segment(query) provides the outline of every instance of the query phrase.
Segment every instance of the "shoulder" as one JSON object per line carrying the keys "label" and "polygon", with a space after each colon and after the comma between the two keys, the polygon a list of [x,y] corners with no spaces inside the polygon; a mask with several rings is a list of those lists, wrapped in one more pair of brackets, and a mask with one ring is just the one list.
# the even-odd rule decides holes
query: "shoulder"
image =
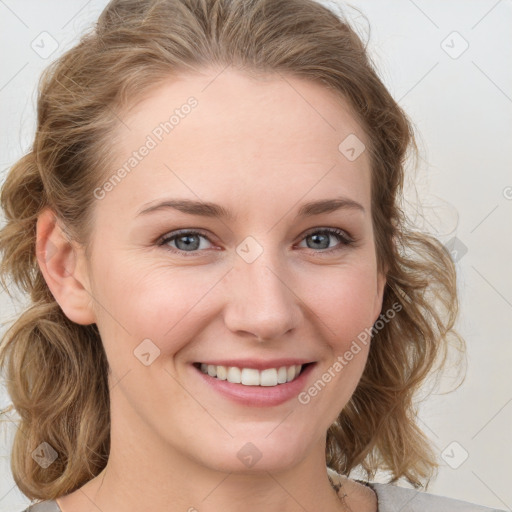
{"label": "shoulder", "polygon": [[[331,481],[341,486],[340,492],[346,493],[348,500],[351,494],[356,499],[353,503],[358,505],[360,510],[377,510],[377,512],[494,512],[506,512],[501,509],[495,509],[451,498],[440,496],[417,490],[401,487],[391,484],[383,484],[363,481],[357,479],[353,480],[339,474],[330,468],[326,468]],[[361,491],[364,487],[368,492]]]}
{"label": "shoulder", "polygon": [[455,499],[432,494],[412,489],[405,488],[390,484],[383,484],[359,482],[368,486],[376,493],[378,501],[378,512],[395,512],[399,511],[406,512],[454,512],[458,511],[471,512],[505,512],[499,510],[486,507]]}
{"label": "shoulder", "polygon": [[62,512],[56,501],[52,500],[47,500],[34,504],[30,506],[21,512]]}

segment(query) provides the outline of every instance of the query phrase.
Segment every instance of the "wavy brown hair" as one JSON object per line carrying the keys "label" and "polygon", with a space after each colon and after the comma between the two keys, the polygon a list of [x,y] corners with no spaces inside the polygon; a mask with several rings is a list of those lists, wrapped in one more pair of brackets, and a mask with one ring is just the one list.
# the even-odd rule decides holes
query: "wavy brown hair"
{"label": "wavy brown hair", "polygon": [[[451,337],[463,348],[464,342],[453,329],[458,309],[455,269],[449,254],[435,236],[416,230],[407,220],[402,205],[404,170],[408,154],[418,154],[411,122],[378,77],[364,44],[344,16],[310,0],[114,0],[105,8],[93,30],[48,67],[41,77],[37,105],[37,129],[31,150],[10,169],[0,194],[7,222],[0,232],[1,282],[8,291],[12,283],[30,297],[30,303],[3,336],[0,354],[0,367],[6,371],[7,388],[20,419],[12,450],[11,467],[16,485],[30,499],[53,499],[76,490],[99,473],[107,463],[110,445],[108,363],[96,325],[77,325],[67,318],[51,294],[36,260],[36,219],[45,206],[52,208],[72,239],[86,247],[93,228],[94,189],[103,183],[110,163],[109,139],[119,122],[120,113],[165,79],[183,72],[231,66],[241,72],[294,76],[319,83],[348,100],[368,139],[372,174],[372,217],[379,270],[387,272],[382,312],[401,304],[401,311],[373,335],[366,366],[356,391],[326,434],[326,465],[347,476],[355,468],[362,468],[370,479],[379,470],[390,471],[392,481],[404,478],[417,488],[437,470],[437,455],[417,423],[416,395],[429,376],[443,367]],[[45,470],[29,455],[42,441],[52,445],[59,457]]]}

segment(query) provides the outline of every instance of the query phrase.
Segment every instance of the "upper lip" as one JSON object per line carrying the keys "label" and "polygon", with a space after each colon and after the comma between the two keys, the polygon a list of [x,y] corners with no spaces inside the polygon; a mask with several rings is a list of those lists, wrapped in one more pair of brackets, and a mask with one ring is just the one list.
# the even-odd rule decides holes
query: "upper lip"
{"label": "upper lip", "polygon": [[282,359],[266,360],[268,361],[254,359],[220,360],[221,359],[197,361],[198,365],[200,363],[209,365],[220,366],[244,368],[250,368],[259,370],[263,370],[271,368],[279,368],[284,366],[303,365],[315,362],[307,359],[287,358],[280,358]]}

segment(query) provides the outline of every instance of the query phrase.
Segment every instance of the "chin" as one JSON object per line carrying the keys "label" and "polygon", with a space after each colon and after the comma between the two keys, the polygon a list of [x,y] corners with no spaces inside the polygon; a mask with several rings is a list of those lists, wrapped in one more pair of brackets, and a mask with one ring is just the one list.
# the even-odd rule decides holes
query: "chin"
{"label": "chin", "polygon": [[[306,457],[308,444],[302,439],[294,439],[284,433],[272,439],[272,434],[266,429],[264,434],[238,436],[225,443],[219,442],[210,444],[200,449],[200,463],[218,471],[245,474],[256,474],[260,472],[281,472],[295,466]],[[212,446],[217,446],[213,451]]]}

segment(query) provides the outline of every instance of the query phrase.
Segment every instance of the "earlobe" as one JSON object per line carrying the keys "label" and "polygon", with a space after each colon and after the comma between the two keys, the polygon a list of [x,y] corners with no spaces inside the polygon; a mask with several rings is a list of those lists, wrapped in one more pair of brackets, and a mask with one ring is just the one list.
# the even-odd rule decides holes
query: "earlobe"
{"label": "earlobe", "polygon": [[78,324],[87,325],[96,322],[90,294],[88,290],[87,274],[80,270],[82,266],[77,264],[79,256],[76,249],[63,229],[55,214],[49,207],[39,214],[36,227],[36,256],[40,270],[51,292],[63,311],[70,320]]}

